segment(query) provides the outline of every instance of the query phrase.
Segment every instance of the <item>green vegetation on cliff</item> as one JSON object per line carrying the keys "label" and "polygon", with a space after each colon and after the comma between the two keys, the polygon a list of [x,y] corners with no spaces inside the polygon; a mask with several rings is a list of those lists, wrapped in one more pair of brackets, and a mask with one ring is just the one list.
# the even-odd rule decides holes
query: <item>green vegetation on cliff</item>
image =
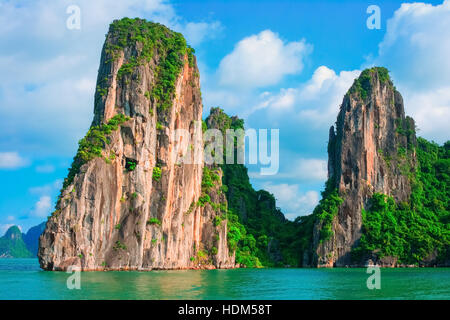
{"label": "green vegetation on cliff", "polygon": [[[274,196],[265,190],[255,191],[250,183],[246,166],[239,164],[221,164],[223,174],[222,181],[228,204],[227,218],[228,222],[228,243],[231,250],[236,250],[236,263],[240,263],[248,267],[269,266],[299,266],[301,253],[298,246],[304,239],[299,236],[299,229],[302,219],[298,219],[294,222],[287,220],[277,207]],[[212,108],[210,114],[206,120],[208,127],[218,129],[224,133],[228,129],[244,129],[244,121],[236,117],[229,117],[219,108]]]}
{"label": "green vegetation on cliff", "polygon": [[373,75],[378,73],[378,78],[382,83],[386,83],[391,86],[393,86],[390,78],[388,69],[381,67],[372,67],[374,68],[366,69],[361,72],[360,76],[356,79],[355,79],[353,84],[349,91],[351,93],[358,93],[364,101],[370,93],[372,86],[371,82],[373,81]]}
{"label": "green vegetation on cliff", "polygon": [[319,238],[321,242],[329,240],[333,234],[332,227],[333,222],[334,218],[337,214],[340,206],[344,200],[339,196],[337,189],[335,187],[335,182],[333,178],[327,180],[325,185],[325,189],[322,193],[322,198],[319,203],[313,211],[313,215],[317,217],[318,221],[322,224]]}
{"label": "green vegetation on cliff", "polygon": [[[360,259],[372,253],[380,258],[386,256],[398,257],[399,263],[418,264],[422,261],[432,260],[437,257],[438,261],[448,260],[450,256],[450,218],[449,209],[450,141],[441,146],[421,138],[414,142],[414,130],[411,126],[412,121],[405,121],[398,133],[407,136],[408,148],[398,147],[396,158],[399,169],[411,179],[412,191],[409,203],[395,203],[394,199],[378,193],[374,194],[368,210],[362,212],[363,230],[359,246],[352,251],[353,258]],[[332,223],[344,198],[338,192],[332,177],[327,181],[320,201],[311,215],[299,217],[293,222],[287,220],[276,206],[274,196],[263,190],[255,191],[250,183],[246,166],[239,164],[222,164],[223,183],[228,203],[228,239],[230,250],[236,250],[236,262],[250,267],[261,266],[299,266],[310,263],[314,228],[317,223],[321,224],[319,238],[320,242],[328,240],[332,237]],[[218,128],[224,132],[230,128],[243,128],[243,121],[235,117],[229,118],[220,108],[213,108],[210,115],[206,120],[208,127]],[[418,163],[415,170],[409,156],[416,151]]]}
{"label": "green vegetation on cliff", "polygon": [[158,109],[163,112],[170,107],[175,91],[175,82],[184,64],[184,57],[187,55],[190,67],[194,65],[194,50],[186,44],[186,40],[181,33],[174,32],[163,25],[137,18],[133,19],[127,18],[122,19],[114,21],[110,26],[109,32],[110,40],[106,45],[105,50],[109,57],[106,61],[107,62],[116,60],[119,56],[120,51],[127,47],[131,47],[136,48],[135,55],[129,58],[121,67],[118,72],[118,79],[122,79],[125,75],[132,75],[138,66],[146,64],[156,57],[160,60],[156,69],[157,75],[154,87],[150,95],[158,104]]}
{"label": "green vegetation on cliff", "polygon": [[97,157],[102,157],[102,152],[105,146],[109,143],[108,136],[114,131],[118,130],[119,126],[130,119],[122,114],[118,114],[109,120],[107,124],[102,124],[98,126],[92,126],[84,138],[79,141],[79,147],[76,155],[75,156],[67,177],[64,181],[63,188],[64,189],[72,183],[76,174],[78,174],[82,165]]}
{"label": "green vegetation on cliff", "polygon": [[0,257],[13,258],[30,258],[34,256],[28,249],[22,237],[22,234],[20,230],[17,226],[11,226],[7,231],[3,237],[0,237]]}
{"label": "green vegetation on cliff", "polygon": [[363,232],[359,246],[353,250],[353,256],[357,259],[374,252],[379,258],[387,256],[398,257],[399,263],[410,264],[419,264],[423,261],[432,260],[436,257],[438,261],[448,260],[450,256],[450,210],[449,206],[450,186],[450,141],[441,146],[418,137],[416,150],[418,163],[415,173],[410,177],[412,181],[412,191],[409,202],[401,203],[396,203],[393,198],[376,192],[371,199],[370,208],[362,211],[363,225]]}

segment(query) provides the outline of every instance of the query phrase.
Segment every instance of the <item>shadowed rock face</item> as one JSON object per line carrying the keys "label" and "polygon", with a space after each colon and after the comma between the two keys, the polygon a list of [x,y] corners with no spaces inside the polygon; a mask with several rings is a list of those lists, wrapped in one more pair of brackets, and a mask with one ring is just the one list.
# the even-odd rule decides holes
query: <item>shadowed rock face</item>
{"label": "shadowed rock face", "polygon": [[[83,270],[137,270],[203,268],[234,268],[234,256],[229,254],[227,244],[227,225],[225,220],[218,227],[212,222],[218,213],[208,203],[203,207],[196,205],[201,193],[203,165],[203,156],[201,123],[202,105],[198,71],[195,58],[186,51],[177,52],[181,67],[174,75],[173,93],[167,102],[155,97],[155,88],[161,80],[170,79],[161,72],[174,50],[165,46],[165,40],[179,35],[162,26],[137,19],[128,21],[133,28],[144,28],[145,32],[154,32],[155,28],[162,31],[163,38],[154,40],[150,53],[140,41],[129,41],[134,31],[125,30],[127,43],[120,42],[120,34],[111,27],[102,52],[96,90],[93,126],[105,125],[119,113],[126,116],[116,130],[111,130],[102,144],[101,155],[83,163],[72,179],[67,178],[55,211],[48,221],[45,230],[40,239],[38,256],[42,268],[48,270],[65,270],[71,265],[79,266]],[[180,164],[180,160],[185,154],[179,150],[190,150],[191,163],[196,159],[201,159],[200,164]],[[191,136],[191,140],[173,137],[174,129],[186,129]],[[214,189],[211,194],[217,201],[226,202]],[[146,49],[148,57],[140,59]],[[131,66],[133,71],[125,72],[126,68]],[[201,143],[193,143],[194,138]]]}
{"label": "shadowed rock face", "polygon": [[[337,118],[336,127],[331,126],[330,131],[328,151],[329,155],[328,168],[328,174],[344,201],[340,207],[332,225],[333,234],[329,240],[320,242],[319,235],[321,226],[318,222],[314,229],[313,245],[315,257],[315,265],[327,267],[353,265],[362,265],[364,262],[356,262],[351,260],[350,250],[356,246],[361,235],[361,229],[362,221],[361,210],[367,207],[368,201],[375,191],[395,197],[396,202],[408,201],[411,191],[408,175],[404,168],[414,168],[416,160],[415,153],[407,160],[398,156],[399,150],[415,144],[414,120],[405,116],[402,96],[395,89],[387,74],[386,70],[382,68],[373,68],[363,72],[345,96]],[[405,161],[410,161],[409,165],[405,167]]]}

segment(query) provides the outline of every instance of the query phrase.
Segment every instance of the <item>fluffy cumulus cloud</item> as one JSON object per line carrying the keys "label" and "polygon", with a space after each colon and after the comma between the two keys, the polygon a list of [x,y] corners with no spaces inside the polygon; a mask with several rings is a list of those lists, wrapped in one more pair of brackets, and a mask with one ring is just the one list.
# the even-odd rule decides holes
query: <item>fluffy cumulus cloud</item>
{"label": "fluffy cumulus cloud", "polygon": [[29,193],[33,195],[37,195],[39,197],[31,211],[31,216],[41,218],[48,216],[53,206],[53,202],[52,197],[61,189],[62,185],[62,180],[57,179],[52,183],[41,186],[33,187],[29,189]]}
{"label": "fluffy cumulus cloud", "polygon": [[327,161],[320,159],[300,159],[295,163],[294,163],[292,175],[300,180],[317,181],[325,181],[327,177]]}
{"label": "fluffy cumulus cloud", "polygon": [[392,18],[388,20],[386,34],[379,46],[379,55],[374,59],[373,64],[387,66],[390,70],[395,83],[398,89],[404,97],[406,112],[414,117],[421,131],[419,133],[427,138],[442,142],[448,138],[450,131],[448,121],[450,114],[450,1],[446,0],[440,5],[435,6],[423,3],[406,3],[401,5]]}
{"label": "fluffy cumulus cloud", "polygon": [[323,128],[334,122],[341,102],[345,94],[352,84],[354,80],[359,74],[360,70],[348,71],[342,71],[338,74],[333,70],[325,66],[320,66],[314,72],[310,80],[294,88],[283,88],[276,92],[265,92],[260,95],[260,102],[251,109],[250,113],[258,112],[263,113],[267,112],[272,117],[279,118],[293,119],[298,123],[308,123],[312,126]]}
{"label": "fluffy cumulus cloud", "polygon": [[272,193],[275,197],[277,201],[277,205],[283,209],[283,212],[288,219],[294,219],[298,216],[310,214],[318,203],[319,199],[319,194],[315,191],[308,191],[304,193],[301,192],[298,184],[274,184],[269,182],[263,185],[265,189]]}
{"label": "fluffy cumulus cloud", "polygon": [[32,213],[34,215],[42,218],[48,216],[50,212],[52,205],[52,201],[50,196],[41,196],[38,201],[37,201],[33,210]]}
{"label": "fluffy cumulus cloud", "polygon": [[431,140],[437,141],[441,143],[449,139],[450,133],[449,121],[450,117],[450,83],[449,86],[442,88],[438,88],[425,91],[418,91],[406,89],[403,92],[405,102],[406,112],[414,118],[419,129],[418,135],[423,136]]}
{"label": "fluffy cumulus cloud", "polygon": [[307,44],[305,40],[290,42],[285,42],[275,33],[269,30],[265,30],[256,35],[249,36],[238,42],[233,51],[222,59],[218,70],[219,74],[220,84],[235,87],[262,87],[276,84],[285,76],[299,73],[303,68],[303,59],[312,51],[312,46]]}
{"label": "fluffy cumulus cloud", "polygon": [[[113,1],[103,0],[55,1],[37,0],[35,1],[24,1],[18,6],[15,1],[1,1],[0,6],[0,69],[5,76],[0,84],[0,116],[3,120],[0,150],[8,150],[13,145],[18,147],[20,152],[39,154],[43,157],[50,155],[69,156],[73,154],[77,141],[84,135],[92,120],[93,100],[100,53],[109,24],[114,20],[126,16],[132,17],[136,16],[163,23],[175,30],[187,33],[187,39],[197,45],[202,41],[209,39],[220,29],[220,22],[187,22],[177,16],[172,6],[165,1],[155,0],[133,0]],[[80,8],[80,29],[67,29],[67,21],[71,14],[66,11],[71,4]]]}
{"label": "fluffy cumulus cloud", "polygon": [[15,169],[26,166],[28,164],[28,160],[19,155],[17,152],[0,152],[0,169]]}

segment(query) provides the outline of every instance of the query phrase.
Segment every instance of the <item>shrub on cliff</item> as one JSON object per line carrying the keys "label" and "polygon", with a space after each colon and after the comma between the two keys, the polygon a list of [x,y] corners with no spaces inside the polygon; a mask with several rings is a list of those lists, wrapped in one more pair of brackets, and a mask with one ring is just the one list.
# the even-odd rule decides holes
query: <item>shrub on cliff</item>
{"label": "shrub on cliff", "polygon": [[354,259],[360,259],[364,256],[375,252],[378,257],[390,256],[397,257],[400,263],[411,264],[417,264],[436,254],[438,260],[444,260],[449,259],[450,235],[450,212],[449,208],[450,184],[450,142],[446,142],[443,146],[431,143],[422,138],[418,138],[418,143],[416,151],[419,164],[412,178],[412,191],[409,203],[396,203],[393,198],[376,192],[371,199],[369,209],[362,212],[363,224],[363,231],[359,246],[352,251]]}
{"label": "shrub on cliff", "polygon": [[117,114],[106,123],[99,126],[92,126],[84,138],[79,141],[79,147],[76,155],[75,156],[67,177],[64,181],[63,188],[64,189],[72,183],[75,176],[79,171],[82,165],[97,157],[102,157],[102,151],[109,142],[108,137],[112,132],[117,130],[121,124],[129,120],[129,117],[122,114]]}

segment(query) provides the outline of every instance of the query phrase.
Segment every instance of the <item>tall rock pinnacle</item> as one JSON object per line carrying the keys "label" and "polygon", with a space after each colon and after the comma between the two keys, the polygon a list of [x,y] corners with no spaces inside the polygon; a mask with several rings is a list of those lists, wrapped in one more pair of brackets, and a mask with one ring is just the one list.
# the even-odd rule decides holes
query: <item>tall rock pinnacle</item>
{"label": "tall rock pinnacle", "polygon": [[[335,127],[330,128],[328,151],[329,156],[328,169],[329,180],[326,187],[330,190],[336,190],[341,199],[338,206],[337,213],[329,223],[321,222],[316,224],[313,239],[313,244],[316,266],[339,266],[352,265],[351,250],[357,245],[361,235],[362,218],[361,211],[367,208],[369,198],[376,192],[392,196],[398,202],[407,202],[412,189],[408,178],[409,172],[415,165],[416,160],[414,152],[415,140],[415,125],[413,119],[405,116],[402,96],[395,89],[385,68],[372,68],[363,71],[345,96],[338,115]],[[410,150],[413,155],[407,158],[399,156],[404,150]],[[323,232],[324,228],[329,228],[330,232]]]}
{"label": "tall rock pinnacle", "polygon": [[[217,203],[226,206],[226,198],[219,192],[221,181],[217,174],[200,164],[187,164],[180,160],[184,155],[179,150],[191,149],[190,158],[203,159],[202,143],[192,143],[195,137],[202,134],[201,125],[202,105],[198,72],[195,56],[181,34],[172,31],[161,25],[143,20],[125,18],[111,23],[102,51],[95,96],[94,118],[89,132],[79,143],[79,148],[64,184],[55,211],[49,219],[40,240],[38,256],[42,268],[48,270],[65,270],[73,264],[84,270],[136,270],[234,267],[234,255],[230,255],[227,246],[227,220],[221,221]],[[217,178],[214,186],[209,186],[210,202],[206,203],[199,201],[204,191],[202,180],[204,172]],[[186,140],[173,138],[175,129],[186,129],[191,136],[191,144]]]}

